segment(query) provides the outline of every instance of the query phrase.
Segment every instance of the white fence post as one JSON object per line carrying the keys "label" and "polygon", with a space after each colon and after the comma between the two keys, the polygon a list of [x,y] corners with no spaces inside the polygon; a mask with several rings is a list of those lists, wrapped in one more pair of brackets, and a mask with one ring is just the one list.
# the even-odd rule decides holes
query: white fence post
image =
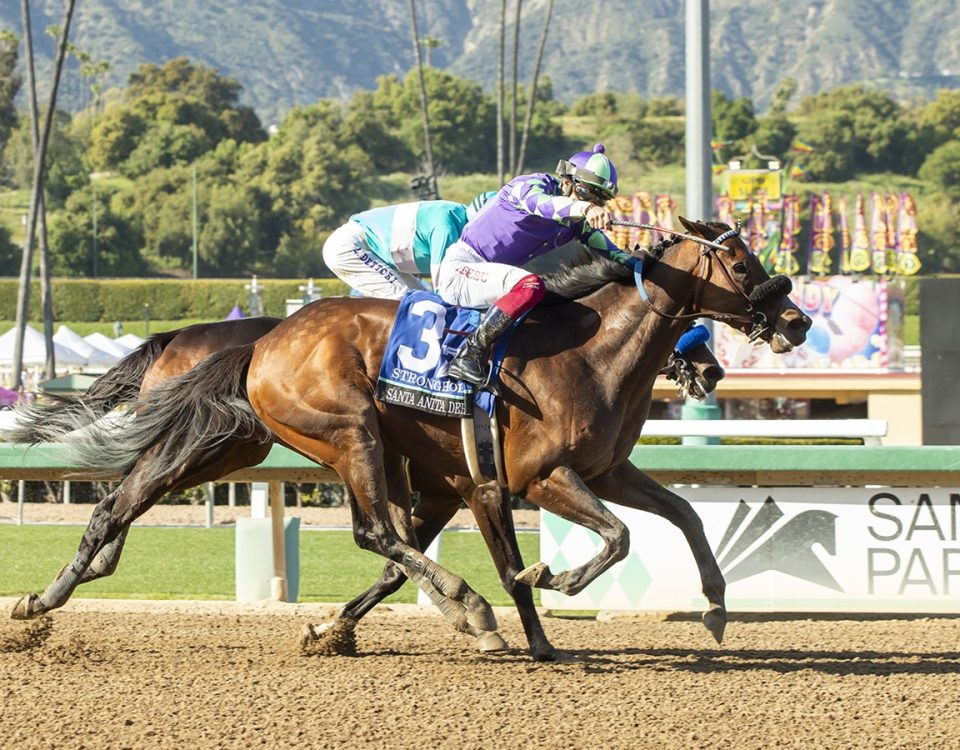
{"label": "white fence post", "polygon": [[[424,555],[431,560],[435,562],[439,560],[441,532],[435,537],[424,551]],[[421,606],[431,606],[432,602],[427,594],[423,590],[418,588],[418,596],[417,603]]]}

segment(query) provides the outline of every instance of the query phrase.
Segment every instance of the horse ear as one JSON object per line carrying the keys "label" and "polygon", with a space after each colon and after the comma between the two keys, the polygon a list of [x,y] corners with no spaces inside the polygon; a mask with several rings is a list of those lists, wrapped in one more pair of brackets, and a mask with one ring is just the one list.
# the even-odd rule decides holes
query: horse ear
{"label": "horse ear", "polygon": [[698,222],[691,221],[682,216],[677,215],[678,220],[688,232],[702,236],[702,228],[700,227]]}

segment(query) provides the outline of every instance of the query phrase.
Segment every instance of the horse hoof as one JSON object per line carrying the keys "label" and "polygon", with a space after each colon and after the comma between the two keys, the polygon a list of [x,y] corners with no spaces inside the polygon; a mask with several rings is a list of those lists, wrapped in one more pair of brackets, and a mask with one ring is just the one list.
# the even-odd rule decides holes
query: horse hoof
{"label": "horse hoof", "polygon": [[465,614],[468,627],[478,631],[496,631],[498,627],[496,617],[492,609],[486,601],[479,594],[474,597],[470,596],[464,597],[463,604],[466,610]]}
{"label": "horse hoof", "polygon": [[22,597],[15,604],[11,612],[11,619],[18,620],[28,620],[36,617],[43,613],[37,609],[35,604],[39,599],[39,595],[35,593],[31,593]]}
{"label": "horse hoof", "polygon": [[553,587],[551,583],[554,576],[550,571],[548,565],[542,562],[539,562],[526,568],[515,576],[515,580],[532,587],[539,588],[552,589]]}
{"label": "horse hoof", "polygon": [[727,622],[727,614],[725,608],[719,605],[713,605],[703,616],[703,623],[713,636],[718,644],[721,644]]}
{"label": "horse hoof", "polygon": [[310,656],[316,655],[331,656],[337,655],[344,656],[353,656],[357,655],[355,631],[356,622],[352,620],[340,619],[314,626],[309,624],[305,625],[301,633],[299,645],[302,654]]}
{"label": "horse hoof", "polygon": [[483,634],[476,639],[476,643],[477,647],[480,652],[490,652],[505,651],[509,649],[507,642],[495,631],[490,631]]}

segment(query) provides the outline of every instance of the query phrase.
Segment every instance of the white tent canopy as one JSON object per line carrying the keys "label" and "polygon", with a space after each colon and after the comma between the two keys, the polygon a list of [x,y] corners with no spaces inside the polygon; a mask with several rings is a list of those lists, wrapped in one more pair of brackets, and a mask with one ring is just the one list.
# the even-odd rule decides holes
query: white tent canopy
{"label": "white tent canopy", "polygon": [[125,346],[117,341],[113,340],[101,333],[96,332],[84,337],[85,341],[95,347],[115,356],[119,359],[127,355],[132,349]]}
{"label": "white tent canopy", "polygon": [[[43,366],[46,362],[46,343],[43,334],[27,324],[25,328],[23,344],[23,366]],[[54,354],[57,366],[77,366],[87,364],[87,358],[73,349],[54,340]],[[13,366],[16,335],[16,326],[0,336],[0,365]]]}
{"label": "white tent canopy", "polygon": [[115,339],[116,343],[128,348],[132,351],[136,349],[146,341],[135,334],[129,333]]}
{"label": "white tent canopy", "polygon": [[94,346],[67,326],[61,325],[54,336],[55,341],[68,347],[87,358],[87,364],[91,367],[109,367],[116,363],[119,357]]}

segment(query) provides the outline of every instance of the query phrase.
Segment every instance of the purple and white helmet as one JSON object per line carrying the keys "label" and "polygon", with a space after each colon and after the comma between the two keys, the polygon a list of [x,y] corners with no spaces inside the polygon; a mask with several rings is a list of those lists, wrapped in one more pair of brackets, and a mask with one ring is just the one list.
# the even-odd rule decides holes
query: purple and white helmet
{"label": "purple and white helmet", "polygon": [[561,177],[568,177],[575,183],[582,183],[588,186],[606,200],[612,199],[618,193],[618,179],[616,169],[608,157],[604,154],[605,148],[602,144],[596,144],[591,151],[579,152],[571,156],[569,160],[560,160],[557,169],[557,175]]}

